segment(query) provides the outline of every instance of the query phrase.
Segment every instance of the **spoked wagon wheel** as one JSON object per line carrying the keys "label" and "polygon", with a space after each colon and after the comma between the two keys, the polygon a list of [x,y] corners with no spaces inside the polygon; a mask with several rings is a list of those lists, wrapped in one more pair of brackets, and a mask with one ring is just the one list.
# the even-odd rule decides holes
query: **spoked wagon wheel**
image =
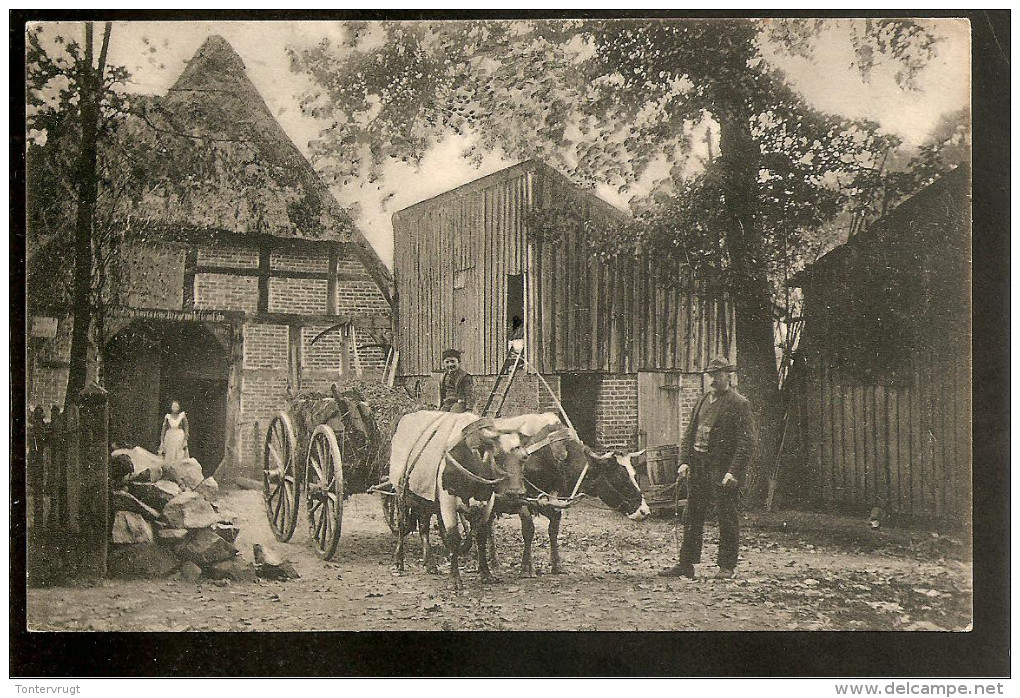
{"label": "spoked wagon wheel", "polygon": [[264,498],[267,516],[271,528],[277,539],[283,542],[289,541],[293,535],[296,527],[298,515],[298,493],[299,489],[295,432],[291,421],[285,413],[280,413],[271,421],[265,437],[263,460],[263,472]]}
{"label": "spoked wagon wheel", "polygon": [[321,424],[315,428],[309,444],[306,471],[306,501],[311,535],[321,558],[331,560],[339,545],[343,512],[343,473],[340,449],[333,429],[327,425]]}

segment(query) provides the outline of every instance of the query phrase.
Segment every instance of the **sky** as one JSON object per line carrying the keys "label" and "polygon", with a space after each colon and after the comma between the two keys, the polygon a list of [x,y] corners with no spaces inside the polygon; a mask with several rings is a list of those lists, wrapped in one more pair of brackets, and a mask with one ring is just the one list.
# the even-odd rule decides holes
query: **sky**
{"label": "sky", "polygon": [[[126,66],[132,74],[131,91],[159,94],[170,88],[194,53],[210,35],[219,34],[229,42],[245,63],[248,75],[289,137],[307,155],[309,142],[317,136],[321,125],[300,112],[300,97],[311,86],[306,77],[291,72],[287,49],[313,46],[325,38],[338,39],[343,34],[343,25],[333,22],[218,22],[114,22],[109,52],[109,64]],[[850,67],[852,52],[846,31],[834,27],[829,41],[823,43],[810,59],[781,56],[765,48],[766,57],[783,69],[794,86],[816,108],[854,118],[868,117],[912,146],[923,142],[943,114],[970,106],[970,30],[966,19],[932,20],[935,31],[942,36],[937,57],[920,73],[918,91],[905,91],[896,84],[892,71],[878,66],[867,83]],[[333,190],[342,205],[358,205],[357,224],[387,265],[392,266],[393,239],[390,218],[393,212],[515,163],[500,153],[489,153],[478,168],[462,160],[460,154],[470,142],[470,136],[451,137],[429,151],[418,169],[398,162],[386,167],[378,183]],[[606,185],[598,188],[599,196],[625,210],[633,189],[625,198]],[[81,25],[64,24],[58,29],[66,35],[81,35]]]}

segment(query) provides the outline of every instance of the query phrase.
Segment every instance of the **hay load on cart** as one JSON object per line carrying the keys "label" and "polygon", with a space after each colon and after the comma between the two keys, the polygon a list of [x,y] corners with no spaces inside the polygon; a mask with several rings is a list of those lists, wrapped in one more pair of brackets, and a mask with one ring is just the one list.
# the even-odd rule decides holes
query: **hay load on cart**
{"label": "hay load on cart", "polygon": [[262,461],[264,497],[268,522],[278,540],[285,542],[292,538],[298,522],[300,502],[304,499],[310,534],[321,557],[328,560],[334,557],[340,541],[344,500],[352,494],[367,492],[387,474],[390,442],[397,423],[404,414],[426,408],[424,404],[411,398],[400,388],[390,388],[383,384],[357,380],[331,386],[330,393],[301,393],[271,420],[266,433]]}

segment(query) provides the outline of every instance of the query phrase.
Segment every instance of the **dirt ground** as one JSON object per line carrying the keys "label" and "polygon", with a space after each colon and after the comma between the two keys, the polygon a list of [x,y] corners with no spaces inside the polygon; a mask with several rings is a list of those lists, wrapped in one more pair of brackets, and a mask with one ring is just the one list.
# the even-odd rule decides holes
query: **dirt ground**
{"label": "dirt ground", "polygon": [[741,561],[735,580],[713,581],[717,529],[709,523],[704,561],[696,581],[659,578],[654,573],[674,561],[676,548],[672,517],[633,522],[595,502],[584,501],[566,513],[561,533],[565,575],[549,575],[548,542],[544,519],[538,519],[535,555],[537,578],[520,579],[520,529],[518,517],[504,517],[497,522],[500,582],[483,586],[469,563],[463,592],[451,591],[447,563],[438,575],[427,574],[417,562],[417,536],[410,538],[408,570],[399,577],[390,565],[393,542],[375,495],[355,495],[346,504],[338,561],[321,562],[308,538],[303,518],[293,540],[285,545],[274,540],[263,513],[261,492],[233,490],[223,494],[224,504],[241,515],[238,545],[245,560],[252,560],[252,543],[261,542],[296,564],[300,580],[247,583],[159,580],[105,581],[96,586],[28,589],[28,627],[33,630],[174,631],[483,630],[966,630],[972,617],[972,567],[964,537],[939,535],[928,530],[870,529],[864,520],[814,514],[786,513],[743,516]]}

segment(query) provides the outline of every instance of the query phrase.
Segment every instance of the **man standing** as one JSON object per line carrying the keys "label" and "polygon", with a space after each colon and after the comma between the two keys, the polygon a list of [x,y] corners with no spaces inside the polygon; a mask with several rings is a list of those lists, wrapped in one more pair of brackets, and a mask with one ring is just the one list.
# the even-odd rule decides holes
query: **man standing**
{"label": "man standing", "polygon": [[733,578],[738,558],[738,511],[739,485],[753,452],[755,441],[755,431],[750,405],[730,384],[731,374],[737,369],[726,358],[712,359],[706,371],[711,379],[711,388],[698,402],[692,411],[680,448],[679,476],[688,475],[688,503],[678,564],[659,573],[663,576],[695,578],[694,565],[700,563],[705,516],[710,502],[714,499],[717,505],[720,533],[717,579]]}
{"label": "man standing", "polygon": [[444,411],[461,413],[469,410],[472,405],[472,376],[460,368],[461,353],[455,349],[448,349],[442,353],[442,364],[445,372],[440,385],[440,401],[439,410]]}

